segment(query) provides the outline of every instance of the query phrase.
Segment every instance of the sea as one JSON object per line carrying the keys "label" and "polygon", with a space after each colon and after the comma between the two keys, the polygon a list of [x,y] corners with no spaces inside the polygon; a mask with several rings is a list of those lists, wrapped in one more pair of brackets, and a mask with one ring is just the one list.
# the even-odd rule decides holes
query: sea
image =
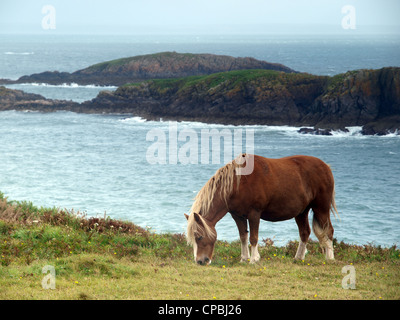
{"label": "sea", "polygon": [[[32,110],[23,112],[11,111],[0,112],[0,191],[11,200],[30,201],[37,206],[65,209],[91,216],[107,217],[129,221],[157,233],[184,233],[187,227],[184,213],[188,213],[196,194],[217,169],[236,156],[238,152],[250,152],[272,158],[301,154],[319,157],[331,166],[335,178],[336,202],[340,218],[332,218],[336,240],[358,245],[371,244],[387,247],[400,244],[400,135],[364,136],[360,134],[361,127],[350,127],[348,132],[337,131],[331,136],[304,135],[297,132],[299,128],[286,126],[230,126],[191,122],[147,121],[132,114],[81,114],[62,111],[51,113],[36,112]],[[23,75],[55,70],[72,72],[96,63],[119,58],[165,51],[223,54],[238,57],[250,57],[283,64],[295,70],[318,75],[333,75],[355,69],[400,66],[400,37],[395,35],[213,35],[131,35],[2,35],[0,37],[0,78],[16,79]],[[47,98],[72,100],[80,102],[92,99],[102,90],[116,90],[113,86],[80,85],[76,84],[50,85],[42,83],[6,85],[7,87],[40,94]],[[294,219],[281,222],[260,222],[260,240],[270,238],[279,246],[285,246],[289,241],[300,239]],[[227,214],[217,225],[218,239],[232,241],[238,240],[238,232],[232,218]],[[210,138],[208,148],[202,148],[201,141]]]}

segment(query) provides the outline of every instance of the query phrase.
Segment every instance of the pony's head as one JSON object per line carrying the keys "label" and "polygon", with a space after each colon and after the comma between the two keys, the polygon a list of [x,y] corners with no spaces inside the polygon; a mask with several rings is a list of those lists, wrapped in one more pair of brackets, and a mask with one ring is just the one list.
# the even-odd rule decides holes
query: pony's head
{"label": "pony's head", "polygon": [[[225,214],[228,210],[228,198],[232,195],[235,182],[239,191],[240,175],[235,171],[242,166],[242,162],[235,160],[218,169],[214,175],[201,189],[196,196],[193,204],[190,210],[190,215],[185,215],[188,221],[187,232],[187,240],[188,244],[193,245],[195,261],[200,264],[209,264],[211,261],[217,236],[215,225],[210,222],[215,219],[215,214],[221,210],[221,206],[226,208]],[[245,157],[245,153],[239,158]]]}
{"label": "pony's head", "polygon": [[189,215],[184,214],[188,221],[187,232],[187,242],[193,246],[194,252],[194,258],[197,263],[201,265],[206,265],[210,263],[213,256],[215,241],[216,243],[217,237],[215,227],[210,225],[208,221],[199,214],[194,212]]}

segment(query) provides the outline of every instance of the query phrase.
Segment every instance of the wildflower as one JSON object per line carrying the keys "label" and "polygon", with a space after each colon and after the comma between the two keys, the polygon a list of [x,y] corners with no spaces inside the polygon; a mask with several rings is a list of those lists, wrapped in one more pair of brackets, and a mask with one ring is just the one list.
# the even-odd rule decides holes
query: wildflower
{"label": "wildflower", "polygon": [[315,294],[314,297],[315,299],[317,296],[317,294]]}
{"label": "wildflower", "polygon": [[225,265],[221,266],[224,268],[225,268]]}
{"label": "wildflower", "polygon": [[79,282],[77,281],[75,281],[75,284],[79,284]]}

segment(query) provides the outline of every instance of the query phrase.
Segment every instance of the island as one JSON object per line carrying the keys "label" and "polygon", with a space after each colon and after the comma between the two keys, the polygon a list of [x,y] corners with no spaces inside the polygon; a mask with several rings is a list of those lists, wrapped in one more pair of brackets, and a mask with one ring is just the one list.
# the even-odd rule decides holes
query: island
{"label": "island", "polygon": [[225,55],[184,53],[170,52],[161,52],[152,54],[142,55],[118,59],[99,63],[71,73],[55,71],[47,71],[35,74],[23,76],[16,80],[0,79],[0,84],[31,83],[45,83],[55,85],[75,83],[81,85],[118,86],[128,83],[139,82],[151,79],[158,79],[177,78],[196,75],[206,75],[219,72],[228,71],[250,69],[264,69],[281,71],[291,73],[295,71],[281,64],[268,62],[255,59],[251,57],[233,57]]}

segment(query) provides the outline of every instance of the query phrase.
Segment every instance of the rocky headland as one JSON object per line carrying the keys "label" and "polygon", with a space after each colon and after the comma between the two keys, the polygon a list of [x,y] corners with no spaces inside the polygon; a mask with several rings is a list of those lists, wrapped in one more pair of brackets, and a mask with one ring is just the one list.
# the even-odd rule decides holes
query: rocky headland
{"label": "rocky headland", "polygon": [[69,110],[76,107],[78,104],[71,101],[62,100],[48,99],[42,96],[37,94],[27,93],[23,91],[5,88],[4,86],[0,86],[0,111],[10,110],[25,111],[29,110],[34,111],[51,112],[59,110]]}
{"label": "rocky headland", "polygon": [[200,121],[211,123],[242,125],[248,124],[275,125],[314,126],[315,130],[322,129],[326,131],[340,129],[344,131],[346,126],[363,126],[363,133],[383,135],[400,129],[400,68],[383,68],[378,70],[362,70],[352,71],[332,77],[318,76],[302,73],[289,73],[267,70],[249,70],[225,72],[205,76],[168,80],[154,80],[122,86],[113,92],[107,91],[102,92],[93,100],[82,103],[82,108],[88,112],[129,112],[147,119],[155,120],[162,119]]}
{"label": "rocky headland", "polygon": [[[400,67],[390,67],[374,70],[356,70],[336,75],[332,77],[293,72],[293,70],[244,69],[198,75],[195,67],[192,75],[172,78],[156,79],[126,83],[114,91],[103,91],[94,99],[80,103],[46,99],[40,96],[0,87],[0,110],[37,110],[44,111],[65,110],[89,113],[129,113],[150,120],[181,120],[240,125],[252,124],[267,125],[284,125],[303,126],[301,133],[329,135],[331,130],[344,130],[349,126],[363,126],[362,133],[372,135],[376,134],[381,135],[400,131]],[[156,74],[154,70],[160,70],[160,64],[143,66],[141,70],[153,70],[151,74]],[[95,65],[97,69],[113,67],[108,63]],[[180,70],[184,70],[187,66],[184,58]],[[142,78],[147,74],[143,71]]]}

